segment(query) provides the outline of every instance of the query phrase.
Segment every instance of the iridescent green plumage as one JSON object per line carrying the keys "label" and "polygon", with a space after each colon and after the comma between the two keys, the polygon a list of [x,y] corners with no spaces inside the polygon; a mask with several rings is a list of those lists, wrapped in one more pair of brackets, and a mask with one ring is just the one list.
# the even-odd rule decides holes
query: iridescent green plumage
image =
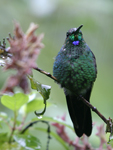
{"label": "iridescent green plumage", "polygon": [[73,28],[68,31],[67,34],[65,42],[57,56],[54,63],[53,71],[53,75],[56,77],[60,84],[64,89],[65,95],[66,95],[67,103],[70,115],[73,122],[74,126],[76,132],[79,137],[84,133],[89,136],[91,133],[92,129],[92,125],[91,114],[90,109],[79,100],[79,95],[81,95],[89,101],[91,90],[94,82],[96,78],[97,71],[96,70],[96,64],[94,55],[86,43],[83,38],[82,32],[80,30],[81,26],[77,28]]}

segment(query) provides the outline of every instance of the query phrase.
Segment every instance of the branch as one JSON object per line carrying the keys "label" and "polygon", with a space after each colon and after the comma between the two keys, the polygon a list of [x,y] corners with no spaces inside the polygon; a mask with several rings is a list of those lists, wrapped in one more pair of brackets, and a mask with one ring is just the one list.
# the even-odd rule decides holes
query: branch
{"label": "branch", "polygon": [[53,76],[49,73],[37,67],[34,67],[36,68],[32,68],[38,71],[43,74],[44,74],[49,77],[55,81],[59,82],[58,81],[54,76]]}
{"label": "branch", "polygon": [[[108,121],[97,109],[97,108],[90,104],[86,99],[81,96],[78,97],[80,97],[80,101],[81,99],[88,107],[92,109],[92,111],[94,111],[107,125]],[[44,70],[41,69],[37,67],[36,68],[32,68],[38,71],[43,74],[44,74],[54,80],[54,81],[58,82],[58,80],[53,76],[49,73],[44,71]]]}
{"label": "branch", "polygon": [[107,125],[108,121],[97,109],[97,108],[90,104],[84,97],[80,96],[81,100],[90,108],[93,110],[91,111],[94,111]]}

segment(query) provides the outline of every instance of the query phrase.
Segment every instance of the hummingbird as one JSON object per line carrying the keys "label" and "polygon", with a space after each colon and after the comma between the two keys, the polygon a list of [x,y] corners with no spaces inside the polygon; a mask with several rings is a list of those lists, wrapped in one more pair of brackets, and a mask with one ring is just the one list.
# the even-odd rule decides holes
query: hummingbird
{"label": "hummingbird", "polygon": [[62,47],[58,53],[55,59],[55,61],[53,67],[53,75],[57,80],[60,85],[64,90],[64,91],[66,98],[68,110],[74,127],[74,129],[78,137],[81,137],[84,133],[86,136],[90,136],[92,132],[92,120],[91,111],[89,107],[80,100],[82,95],[89,103],[90,99],[90,96],[95,79],[96,81],[97,73],[97,69],[95,56],[89,47],[86,43],[83,37],[83,35],[80,29],[84,26],[82,25],[81,25],[77,28],[72,28],[69,30],[67,32],[65,41]]}

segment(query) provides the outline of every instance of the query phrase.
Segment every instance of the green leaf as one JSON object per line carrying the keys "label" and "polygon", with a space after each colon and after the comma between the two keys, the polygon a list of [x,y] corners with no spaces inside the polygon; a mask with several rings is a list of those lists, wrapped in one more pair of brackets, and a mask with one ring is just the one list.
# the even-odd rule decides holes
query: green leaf
{"label": "green leaf", "polygon": [[[55,133],[51,131],[50,134],[52,136],[63,146],[66,150],[69,150],[69,148],[66,143],[61,139],[63,138],[59,138],[61,137]],[[47,133],[47,129],[41,128],[36,127],[35,129],[42,131]]]}
{"label": "green leaf", "polygon": [[31,135],[25,135],[27,134],[23,135],[21,134],[19,135],[15,135],[14,138],[15,141],[27,150],[37,150],[41,149],[41,145],[39,139]]}
{"label": "green leaf", "polygon": [[44,100],[50,99],[49,98],[51,88],[51,86],[45,85],[40,83],[36,81],[34,80],[36,79],[34,79],[30,76],[27,77],[30,79],[31,87],[33,89],[39,91],[39,92],[42,96]]}
{"label": "green leaf", "polygon": [[8,108],[14,111],[18,110],[20,107],[28,101],[28,96],[22,93],[17,93],[12,96],[10,96],[6,95],[2,96],[1,101],[2,104]]}
{"label": "green leaf", "polygon": [[46,110],[46,100],[49,99],[50,92],[51,88],[52,87],[47,85],[41,84],[33,79],[33,77],[29,75],[28,77],[30,80],[31,84],[31,88],[36,90],[39,91],[39,92],[42,96],[43,97],[45,106],[43,111],[41,113],[37,113],[35,110],[35,113],[38,117],[44,114]]}
{"label": "green leaf", "polygon": [[74,131],[73,127],[66,123],[66,122],[59,118],[53,117],[48,117],[44,116],[40,119],[36,118],[32,119],[32,121],[41,120],[48,121],[61,124],[69,128],[73,131]]}
{"label": "green leaf", "polygon": [[[36,99],[34,100],[33,100],[28,103],[27,102],[26,109],[26,113],[33,112],[37,110],[43,109],[45,106],[43,102],[44,101],[40,99]],[[48,102],[47,105],[47,107],[51,105],[52,104]]]}

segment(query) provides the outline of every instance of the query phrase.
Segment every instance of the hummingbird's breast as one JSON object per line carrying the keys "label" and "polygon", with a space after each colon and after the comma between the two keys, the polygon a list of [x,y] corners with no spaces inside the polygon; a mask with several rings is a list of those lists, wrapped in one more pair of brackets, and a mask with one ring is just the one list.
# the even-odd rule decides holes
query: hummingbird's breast
{"label": "hummingbird's breast", "polygon": [[81,93],[85,89],[86,90],[92,85],[96,78],[96,67],[95,58],[92,52],[88,46],[86,44],[86,47],[77,49],[76,50],[72,48],[71,50],[66,52],[66,49],[64,48],[62,48],[60,52],[58,54],[55,61],[53,69],[53,74],[58,80],[61,85],[61,87],[64,87],[68,89],[77,93]]}

